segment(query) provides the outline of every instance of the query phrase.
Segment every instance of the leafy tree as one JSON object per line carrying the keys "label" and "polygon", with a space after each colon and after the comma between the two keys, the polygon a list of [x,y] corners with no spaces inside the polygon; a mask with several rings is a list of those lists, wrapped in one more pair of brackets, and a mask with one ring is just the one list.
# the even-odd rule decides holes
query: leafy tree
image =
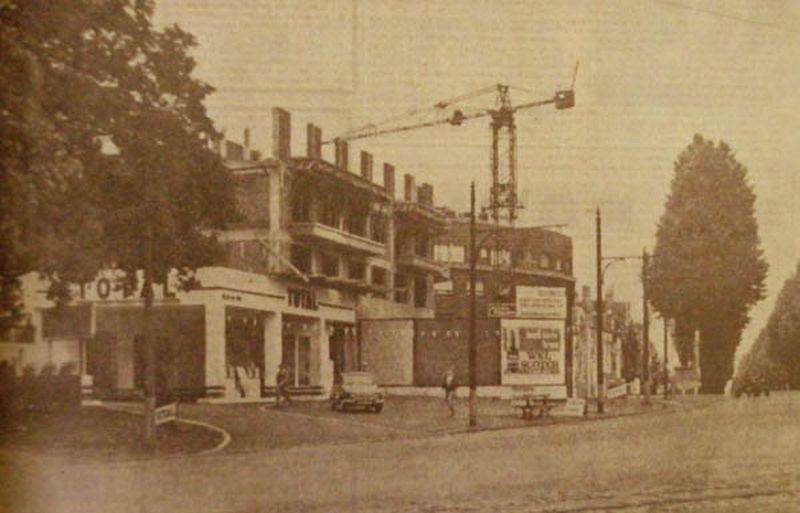
{"label": "leafy tree", "polygon": [[772,362],[780,362],[787,375],[791,388],[800,388],[800,263],[794,273],[783,285],[774,309],[769,318],[765,329],[766,345],[766,355]]}
{"label": "leafy tree", "polygon": [[[2,321],[13,322],[19,310],[19,276],[36,269],[52,279],[52,296],[66,300],[68,283],[80,283],[93,279],[100,268],[113,266],[127,271],[128,282],[135,279],[134,271],[152,260],[153,282],[162,278],[170,268],[188,270],[214,261],[221,254],[214,241],[202,235],[200,228],[220,225],[233,215],[232,183],[220,159],[207,148],[216,134],[202,102],[213,88],[191,76],[196,63],[189,53],[195,38],[175,25],[159,30],[152,25],[153,0],[63,0],[56,5],[47,0],[10,0],[0,4],[0,93],[4,107],[0,113],[0,149],[3,201],[0,210],[0,304]],[[103,151],[104,144],[119,150],[111,157]],[[146,248],[154,247],[149,260]]]}
{"label": "leafy tree", "polygon": [[[683,334],[700,330],[700,365],[704,392],[721,393],[733,372],[733,358],[748,318],[748,310],[764,296],[764,281],[768,267],[762,256],[754,212],[755,195],[747,179],[747,169],[736,160],[728,145],[721,141],[717,144],[696,134],[693,141],[681,154],[675,163],[671,191],[657,229],[655,250],[648,274],[648,286],[655,309],[663,316],[676,319]],[[679,345],[682,362],[687,359],[690,343]]]}

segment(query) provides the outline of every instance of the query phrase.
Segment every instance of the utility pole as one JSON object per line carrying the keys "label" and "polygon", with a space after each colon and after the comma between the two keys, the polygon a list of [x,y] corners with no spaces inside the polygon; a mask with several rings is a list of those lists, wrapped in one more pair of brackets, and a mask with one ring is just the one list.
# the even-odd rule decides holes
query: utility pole
{"label": "utility pole", "polygon": [[469,425],[472,429],[477,426],[476,399],[477,361],[476,320],[476,260],[477,256],[476,245],[476,239],[475,184],[473,180],[470,189],[470,225],[469,262],[470,268],[469,272],[470,288],[469,327]]}
{"label": "utility pole", "polygon": [[642,357],[643,361],[642,382],[644,389],[644,395],[643,404],[647,405],[650,404],[650,377],[649,330],[649,320],[647,276],[648,262],[649,256],[645,248],[642,255],[642,272],[643,294],[643,353]]}
{"label": "utility pole", "polygon": [[603,292],[602,245],[601,216],[599,206],[596,211],[596,270],[597,274],[596,293],[596,348],[597,356],[596,360],[597,374],[597,412],[600,414],[604,413],[604,383],[603,340],[602,336],[603,330]]}
{"label": "utility pole", "polygon": [[[155,367],[156,363],[152,321],[153,292],[153,265],[154,239],[152,214],[148,214],[148,219],[145,228],[145,263],[142,294],[144,299],[143,321],[144,325],[143,329],[145,352],[145,369],[144,440],[147,447],[152,446],[155,435],[156,378]],[[146,171],[143,171],[142,176],[144,183],[144,194],[145,204],[148,212],[152,212],[150,188]]]}
{"label": "utility pole", "polygon": [[663,322],[663,327],[664,331],[663,338],[663,364],[664,386],[664,399],[667,399],[669,395],[669,382],[668,359],[668,332],[669,322],[668,318],[664,317]]}

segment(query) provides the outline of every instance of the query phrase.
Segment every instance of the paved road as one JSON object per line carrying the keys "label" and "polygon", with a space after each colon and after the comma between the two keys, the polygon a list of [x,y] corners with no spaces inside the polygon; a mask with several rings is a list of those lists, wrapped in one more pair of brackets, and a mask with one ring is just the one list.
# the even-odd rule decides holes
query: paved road
{"label": "paved road", "polygon": [[502,511],[511,513],[552,512],[784,512],[800,511],[800,394],[786,393],[756,400],[723,399],[701,408],[678,408],[672,412],[569,425],[489,432],[440,438],[254,452],[114,463],[71,463],[54,457],[0,462],[3,497],[0,507],[15,504],[13,511],[51,512],[271,512],[276,511],[329,512],[477,513]]}

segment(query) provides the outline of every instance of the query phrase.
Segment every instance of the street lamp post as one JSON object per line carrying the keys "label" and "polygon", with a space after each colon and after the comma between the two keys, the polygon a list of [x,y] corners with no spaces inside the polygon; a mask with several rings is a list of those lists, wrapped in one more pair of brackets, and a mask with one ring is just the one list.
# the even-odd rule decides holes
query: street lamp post
{"label": "street lamp post", "polygon": [[597,274],[596,279],[596,344],[597,362],[596,360],[597,376],[597,410],[598,414],[604,414],[604,376],[603,353],[603,343],[602,339],[603,327],[603,275],[604,271],[602,267],[602,237],[601,216],[599,206],[596,211],[596,270]]}
{"label": "street lamp post", "polygon": [[667,399],[669,395],[669,382],[668,359],[668,332],[669,322],[668,318],[664,317],[663,320],[663,326],[664,330],[663,339],[664,346],[663,353],[663,363],[664,385],[664,390],[663,394],[665,399]]}
{"label": "street lamp post", "polygon": [[647,293],[648,289],[647,284],[647,273],[649,258],[648,252],[644,249],[642,255],[642,274],[643,296],[643,359],[644,363],[643,368],[643,377],[644,395],[643,404],[650,405],[651,384],[650,367],[650,362],[649,323],[649,317],[648,298]]}
{"label": "street lamp post", "polygon": [[477,363],[476,317],[476,293],[475,289],[476,279],[476,245],[475,192],[475,184],[473,180],[470,190],[470,242],[469,253],[470,259],[469,266],[470,298],[469,341],[469,427],[474,429],[477,425],[476,401]]}

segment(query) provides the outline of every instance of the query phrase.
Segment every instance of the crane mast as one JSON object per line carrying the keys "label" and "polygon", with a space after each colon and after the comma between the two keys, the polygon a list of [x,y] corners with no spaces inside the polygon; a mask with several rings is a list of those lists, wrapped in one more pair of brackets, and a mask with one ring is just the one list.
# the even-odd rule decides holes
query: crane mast
{"label": "crane mast", "polygon": [[497,84],[499,108],[488,111],[491,118],[492,144],[490,156],[490,168],[492,176],[492,183],[488,209],[491,214],[492,220],[497,224],[507,219],[510,225],[516,219],[519,206],[518,202],[516,176],[516,129],[514,117],[514,111],[511,104],[507,85]]}
{"label": "crane mast", "polygon": [[[468,120],[488,116],[491,120],[492,142],[490,156],[490,168],[492,179],[489,203],[483,210],[488,211],[493,222],[498,225],[503,222],[513,225],[521,208],[517,192],[517,158],[515,113],[520,110],[551,104],[558,110],[568,109],[574,106],[574,85],[578,64],[576,63],[570,88],[558,91],[550,98],[516,105],[512,105],[509,92],[510,86],[502,84],[485,88],[434,104],[431,109],[437,114],[435,119],[412,124],[386,127],[387,122],[376,125],[371,124],[347,133],[337,138],[344,141],[359,139],[447,124],[458,126]],[[467,99],[487,94],[493,91],[496,92],[495,108],[467,112],[455,107],[450,115],[445,115],[445,109],[451,108]],[[415,110],[408,114],[418,114],[424,111]]]}

